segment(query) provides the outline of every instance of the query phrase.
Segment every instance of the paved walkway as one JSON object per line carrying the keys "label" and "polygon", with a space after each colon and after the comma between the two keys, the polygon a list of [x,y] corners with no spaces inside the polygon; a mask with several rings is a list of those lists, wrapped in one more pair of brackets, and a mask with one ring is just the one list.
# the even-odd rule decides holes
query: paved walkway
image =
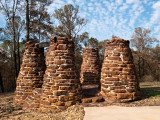
{"label": "paved walkway", "polygon": [[85,115],[84,120],[160,120],[160,106],[152,106],[136,107],[129,107],[113,106],[108,106],[104,107],[86,107],[84,108],[85,112]]}

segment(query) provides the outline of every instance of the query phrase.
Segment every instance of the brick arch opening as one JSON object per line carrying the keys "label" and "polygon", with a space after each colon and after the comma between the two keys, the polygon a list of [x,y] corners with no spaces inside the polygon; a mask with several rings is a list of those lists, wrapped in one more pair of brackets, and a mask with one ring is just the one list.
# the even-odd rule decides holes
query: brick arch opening
{"label": "brick arch opening", "polygon": [[92,97],[97,95],[100,89],[101,84],[100,83],[100,64],[98,48],[89,47],[85,47],[87,48],[84,48],[83,53],[83,59],[81,67],[80,80],[82,85],[84,97],[90,97],[88,96]]}

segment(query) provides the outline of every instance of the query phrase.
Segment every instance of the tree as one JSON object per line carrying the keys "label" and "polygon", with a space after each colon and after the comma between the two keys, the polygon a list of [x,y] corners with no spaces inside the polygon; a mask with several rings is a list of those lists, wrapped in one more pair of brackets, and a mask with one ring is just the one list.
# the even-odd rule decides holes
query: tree
{"label": "tree", "polygon": [[82,42],[83,42],[83,44],[86,48],[89,37],[89,33],[87,32],[82,33],[80,36],[79,34],[77,38],[79,38],[79,41]]}
{"label": "tree", "polygon": [[157,43],[157,46],[152,48],[151,47],[149,51],[146,55],[145,62],[146,63],[145,70],[146,71],[148,75],[152,75],[153,76],[155,80],[160,81],[160,47]]}
{"label": "tree", "polygon": [[109,39],[108,39],[98,42],[99,55],[100,59],[100,65],[102,65],[104,59],[105,49],[106,41],[109,41]]}
{"label": "tree", "polygon": [[151,54],[155,57],[151,60],[154,64],[151,69],[151,70],[155,70],[151,73],[154,73],[155,79],[159,81],[160,81],[160,46],[158,43],[156,47],[152,49],[152,53],[154,54]]}
{"label": "tree", "polygon": [[112,35],[112,38],[120,38],[118,36],[114,35]]}
{"label": "tree", "polygon": [[13,41],[10,40],[6,40],[4,41],[0,44],[1,50],[2,52],[3,50],[3,54],[5,51],[5,55],[9,58],[13,58],[12,57],[13,52],[12,54],[13,51],[12,50],[12,46],[11,42]]}
{"label": "tree", "polygon": [[46,7],[50,5],[53,1],[54,0],[25,0],[25,10],[22,5],[21,10],[21,14],[25,13],[26,23],[26,41],[28,41],[27,39],[37,42],[45,41],[49,39],[52,36],[53,32],[53,23],[51,21],[51,16],[47,11]]}
{"label": "tree", "polygon": [[59,25],[55,28],[56,35],[61,36],[66,36],[75,40],[76,37],[83,27],[84,26],[86,25],[87,21],[87,20],[78,16],[79,10],[79,6],[75,6],[75,8],[73,5],[69,4],[70,5],[66,5],[61,8],[57,10],[54,11],[56,12],[52,15],[59,21]]}
{"label": "tree", "polygon": [[15,16],[16,19],[15,24],[16,37],[16,41],[17,45],[16,44],[17,48],[17,57],[18,61],[17,59],[18,63],[18,73],[20,70],[20,66],[21,62],[19,61],[21,61],[20,48],[20,37],[24,30],[25,21],[20,18],[22,17],[18,16]]}
{"label": "tree", "polygon": [[131,41],[131,44],[137,52],[138,60],[138,69],[139,77],[140,79],[143,75],[144,77],[145,71],[145,66],[146,54],[149,49],[149,47],[150,49],[153,43],[154,41],[155,43],[156,39],[151,37],[150,36],[151,31],[148,29],[143,28],[139,27],[137,28],[135,28],[133,35],[131,38],[133,38],[129,41]]}
{"label": "tree", "polygon": [[[16,37],[15,24],[15,18],[18,5],[20,1],[18,0],[9,1],[11,0],[4,0],[2,3],[2,0],[0,0],[0,4],[1,4],[0,8],[2,13],[4,14],[6,18],[6,22],[11,35],[12,35],[13,45],[13,55],[14,61],[15,75],[16,79],[18,75],[17,66],[16,50],[16,39],[15,41]],[[11,3],[13,2],[13,3],[11,6],[10,3]]]}
{"label": "tree", "polygon": [[88,39],[87,46],[89,47],[93,47],[94,48],[98,47],[98,40],[96,38],[90,37],[92,38]]}
{"label": "tree", "polygon": [[30,27],[29,29],[30,24],[29,13],[29,4],[28,0],[26,0],[26,41],[29,41],[29,33]]}
{"label": "tree", "polygon": [[30,29],[30,38],[35,39],[39,40],[38,41],[38,42],[45,41],[46,41],[52,36],[53,32],[53,25],[51,21],[51,17],[49,13],[47,11],[46,7],[50,5],[52,2],[52,0],[30,0],[30,16],[29,14],[30,20],[29,19],[30,23],[29,25]]}

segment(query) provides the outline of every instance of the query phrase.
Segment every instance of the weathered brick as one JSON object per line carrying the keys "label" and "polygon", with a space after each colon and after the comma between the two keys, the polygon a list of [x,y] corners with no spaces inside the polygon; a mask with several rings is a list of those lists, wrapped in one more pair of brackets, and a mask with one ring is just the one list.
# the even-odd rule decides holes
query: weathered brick
{"label": "weathered brick", "polygon": [[69,107],[70,106],[75,104],[75,102],[73,101],[67,101],[66,103],[65,101],[65,106]]}
{"label": "weathered brick", "polygon": [[[38,107],[40,102],[40,98],[41,92],[37,92],[42,90],[38,90],[41,89],[43,82],[43,77],[45,68],[44,53],[44,49],[38,47],[38,43],[27,42],[26,45],[25,51],[23,55],[21,68],[18,77],[17,84],[17,88],[15,94],[15,104],[17,105],[21,104],[23,107],[23,105],[27,105],[30,109],[30,107],[33,108],[35,107],[36,108]],[[22,95],[19,97],[20,93]]]}
{"label": "weathered brick", "polygon": [[118,56],[113,56],[111,57],[106,58],[109,60],[116,60],[120,61],[122,59]]}
{"label": "weathered brick", "polygon": [[[111,41],[106,42],[105,53],[104,57],[105,56],[102,67],[101,78],[101,92],[102,94],[105,98],[105,100],[110,101],[124,102],[134,100],[139,97],[133,97],[133,94],[135,90],[137,94],[139,91],[138,81],[137,79],[135,71],[135,67],[133,63],[133,59],[131,51],[129,47],[129,41],[118,38],[112,38]],[[114,95],[115,93],[115,97]]]}
{"label": "weathered brick", "polygon": [[83,61],[81,67],[80,79],[81,83],[86,84],[100,84],[100,63],[99,59],[98,50],[97,48],[87,47],[83,50]]}
{"label": "weathered brick", "polygon": [[105,78],[106,81],[119,81],[119,78],[115,78],[111,77],[112,78]]}
{"label": "weathered brick", "polygon": [[56,101],[56,105],[59,106],[64,106],[66,104],[63,102],[58,101],[57,103]]}
{"label": "weathered brick", "polygon": [[102,88],[102,91],[105,92],[110,92],[110,90],[108,89]]}
{"label": "weathered brick", "polygon": [[121,89],[117,89],[113,91],[116,93],[125,93],[127,91],[122,89]]}
{"label": "weathered brick", "polygon": [[65,63],[65,60],[55,60],[55,62],[54,60],[55,64],[60,65]]}
{"label": "weathered brick", "polygon": [[125,99],[132,98],[132,94],[130,93],[119,93],[118,95],[117,93],[117,98],[120,99]]}
{"label": "weathered brick", "polygon": [[59,86],[53,86],[52,85],[51,90],[58,90],[59,88]]}
{"label": "weathered brick", "polygon": [[36,67],[37,65],[37,63],[36,63],[32,62],[34,63],[29,63],[25,66],[30,67]]}
{"label": "weathered brick", "polygon": [[59,100],[56,98],[50,98],[47,100],[51,102],[49,103],[55,103]]}
{"label": "weathered brick", "polygon": [[82,103],[91,103],[92,101],[92,99],[90,98],[83,98],[82,101]]}
{"label": "weathered brick", "polygon": [[[69,100],[69,96],[59,96],[59,100],[65,102],[63,101],[68,101]],[[73,98],[73,100],[74,100],[74,99]]]}
{"label": "weathered brick", "polygon": [[[74,58],[74,46],[73,41],[65,37],[61,37],[57,39],[55,38],[51,38],[50,46],[49,47],[47,51],[46,58],[46,71],[44,77],[44,83],[42,87],[43,93],[42,91],[42,96],[43,96],[41,101],[43,101],[43,99],[46,99],[52,102],[52,104],[51,105],[45,105],[44,107],[43,103],[40,103],[40,108],[43,107],[47,108],[47,109],[52,111],[52,109],[51,107],[52,105],[53,106],[57,109],[65,109],[71,105],[72,105],[72,102],[75,102],[80,100],[81,98],[79,97],[82,92],[82,90],[80,86],[80,81],[79,81],[77,72],[75,67]],[[52,91],[53,95],[49,95],[48,93],[50,93],[50,89]]]}

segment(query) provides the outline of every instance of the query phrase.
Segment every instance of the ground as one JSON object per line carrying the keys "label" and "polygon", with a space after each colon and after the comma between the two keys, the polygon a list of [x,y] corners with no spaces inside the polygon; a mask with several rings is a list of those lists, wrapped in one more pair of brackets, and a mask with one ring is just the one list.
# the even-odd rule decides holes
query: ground
{"label": "ground", "polygon": [[[68,110],[58,113],[54,114],[48,113],[49,114],[44,114],[34,111],[30,111],[26,109],[22,109],[21,107],[16,107],[13,105],[13,101],[14,93],[10,93],[0,94],[0,119],[5,120],[27,120],[31,119],[36,120],[40,120],[38,119],[44,120],[48,119],[59,120],[82,120],[84,116],[85,113],[84,112],[83,106],[89,106],[89,107],[93,106],[98,107],[114,105],[119,106],[156,106],[160,106],[160,82],[142,82],[140,84],[142,95],[142,99],[137,101],[125,103],[109,103],[105,102],[95,103],[85,103],[81,105],[76,105],[69,108],[68,109]],[[92,88],[89,90],[93,91],[96,89]],[[87,92],[87,89],[85,89],[84,92]],[[92,97],[91,95],[90,97]]]}
{"label": "ground", "polygon": [[[131,106],[160,106],[160,82],[141,82],[140,85],[142,95],[142,99],[140,100],[135,101],[131,102],[123,103],[115,103],[109,102],[111,103],[105,102],[101,102],[97,104],[98,103],[83,103],[83,106],[88,107],[94,107],[92,106],[99,107],[111,105],[125,106],[129,107],[129,106],[133,107]],[[89,97],[93,97],[94,93],[93,95],[94,92],[96,96],[98,94],[98,90],[97,92],[96,88],[90,88],[89,91],[89,93],[87,89],[85,89],[83,90],[86,95],[87,93],[86,97],[89,96]]]}
{"label": "ground", "polygon": [[84,106],[85,112],[84,120],[160,120],[160,106],[145,106],[131,107],[115,106],[106,106],[102,107],[85,107]]}

